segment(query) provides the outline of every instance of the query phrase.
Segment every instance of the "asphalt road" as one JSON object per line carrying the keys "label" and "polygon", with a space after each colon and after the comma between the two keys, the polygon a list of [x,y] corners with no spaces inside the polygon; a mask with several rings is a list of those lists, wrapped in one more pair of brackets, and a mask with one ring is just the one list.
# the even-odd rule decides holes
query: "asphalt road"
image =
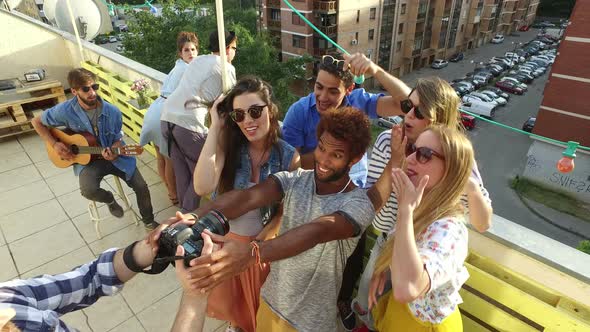
{"label": "asphalt road", "polygon": [[[493,202],[494,213],[567,245],[575,247],[582,238],[554,226],[537,216],[524,206],[516,194],[509,186],[509,181],[524,170],[527,153],[532,140],[527,136],[478,120],[476,128],[469,133],[475,148],[478,165]],[[410,86],[414,85],[417,78],[429,76],[438,76],[449,81],[453,79],[462,77],[466,73],[473,70],[476,66],[469,61],[484,62],[494,56],[501,56],[506,52],[514,49],[512,42],[527,42],[536,36],[537,30],[532,30],[516,36],[507,36],[503,44],[496,45],[488,44],[474,50],[470,50],[465,59],[458,63],[450,63],[448,67],[438,70],[425,68],[401,78]],[[512,95],[507,106],[500,108],[493,120],[520,129],[529,116],[536,116],[541,103],[545,84],[549,74],[549,69],[544,75],[536,79],[530,84],[527,92],[522,96]]]}

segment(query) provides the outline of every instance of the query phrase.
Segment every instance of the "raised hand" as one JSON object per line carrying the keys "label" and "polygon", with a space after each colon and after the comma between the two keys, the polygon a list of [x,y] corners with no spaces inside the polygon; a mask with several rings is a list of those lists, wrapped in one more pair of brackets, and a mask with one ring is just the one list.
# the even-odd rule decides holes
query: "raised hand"
{"label": "raised hand", "polygon": [[369,59],[365,55],[361,53],[356,53],[352,55],[346,55],[343,56],[345,60],[344,67],[349,69],[353,75],[358,76],[366,74],[371,76],[376,74],[379,69],[379,67]]}
{"label": "raised hand", "polygon": [[429,177],[426,175],[421,178],[417,188],[401,168],[394,168],[392,171],[392,188],[396,195],[399,207],[407,207],[413,211],[420,203],[422,198],[425,187],[427,185]]}
{"label": "raised hand", "polygon": [[221,102],[225,99],[225,95],[223,94],[217,98],[209,111],[211,118],[211,126],[216,126],[218,125],[223,126],[223,124],[221,121],[224,115],[220,116],[218,107]]}
{"label": "raised hand", "polygon": [[407,136],[404,136],[403,129],[401,125],[397,124],[398,125],[394,125],[391,131],[391,137],[390,144],[391,152],[390,163],[393,168],[401,167],[402,162],[405,158],[405,152],[407,144]]}

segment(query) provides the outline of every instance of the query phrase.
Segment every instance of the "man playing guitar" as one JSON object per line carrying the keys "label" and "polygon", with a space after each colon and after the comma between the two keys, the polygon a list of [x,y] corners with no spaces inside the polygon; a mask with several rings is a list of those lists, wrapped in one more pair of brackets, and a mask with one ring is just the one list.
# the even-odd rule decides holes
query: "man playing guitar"
{"label": "man playing guitar", "polygon": [[96,76],[91,72],[82,68],[76,68],[68,73],[68,81],[72,94],[77,97],[52,107],[33,119],[32,123],[36,131],[48,145],[52,147],[62,159],[71,160],[74,156],[69,147],[55,138],[49,128],[63,126],[74,132],[87,132],[93,134],[100,146],[105,147],[100,158],[91,160],[87,165],[74,164],[74,172],[79,178],[81,195],[90,200],[106,203],[111,214],[120,219],[125,213],[111,192],[101,188],[100,184],[103,178],[108,175],[114,175],[124,180],[136,193],[137,202],[144,226],[148,229],[152,229],[158,225],[154,220],[150,194],[146,183],[136,165],[136,159],[130,156],[116,155],[111,149],[125,145],[122,139],[122,114],[116,107],[100,98],[97,93],[99,86],[96,82]]}

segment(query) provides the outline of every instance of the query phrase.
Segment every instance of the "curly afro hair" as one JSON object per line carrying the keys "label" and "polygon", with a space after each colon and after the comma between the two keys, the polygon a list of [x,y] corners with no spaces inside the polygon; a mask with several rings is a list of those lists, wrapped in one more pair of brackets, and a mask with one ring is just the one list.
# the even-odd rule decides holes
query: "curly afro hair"
{"label": "curly afro hair", "polygon": [[318,140],[325,131],[331,134],[334,138],[347,142],[350,147],[350,154],[352,159],[362,156],[366,151],[370,143],[371,139],[370,123],[368,117],[361,111],[353,107],[345,107],[343,108],[332,108],[323,114],[317,128],[317,134]]}

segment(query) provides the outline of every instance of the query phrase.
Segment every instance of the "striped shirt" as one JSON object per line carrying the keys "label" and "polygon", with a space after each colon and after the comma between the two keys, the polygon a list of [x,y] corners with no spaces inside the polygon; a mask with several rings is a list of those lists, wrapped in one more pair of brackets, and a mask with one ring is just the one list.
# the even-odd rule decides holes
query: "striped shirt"
{"label": "striped shirt", "polygon": [[115,294],[121,289],[122,285],[115,272],[113,262],[116,249],[109,249],[103,253],[95,260],[79,267],[69,272],[53,276],[47,275],[25,280],[13,280],[8,282],[0,283],[0,309],[13,308],[16,312],[16,316],[10,321],[23,331],[49,331],[64,332],[77,330],[67,325],[60,317],[67,313],[85,308],[93,304],[102,296],[111,296]]}
{"label": "striped shirt", "polygon": [[[377,138],[372,150],[368,168],[367,188],[373,186],[377,181],[384,170],[391,156],[391,129],[382,132]],[[397,199],[394,192],[392,192],[386,203],[376,215],[372,223],[375,228],[381,232],[390,233],[394,230],[395,224],[397,217],[398,206]],[[488,192],[484,186],[476,163],[474,162],[471,177],[475,178],[479,184],[480,189],[487,202],[491,205],[491,200]],[[463,194],[461,198],[461,202],[468,212],[468,202],[467,195]]]}

